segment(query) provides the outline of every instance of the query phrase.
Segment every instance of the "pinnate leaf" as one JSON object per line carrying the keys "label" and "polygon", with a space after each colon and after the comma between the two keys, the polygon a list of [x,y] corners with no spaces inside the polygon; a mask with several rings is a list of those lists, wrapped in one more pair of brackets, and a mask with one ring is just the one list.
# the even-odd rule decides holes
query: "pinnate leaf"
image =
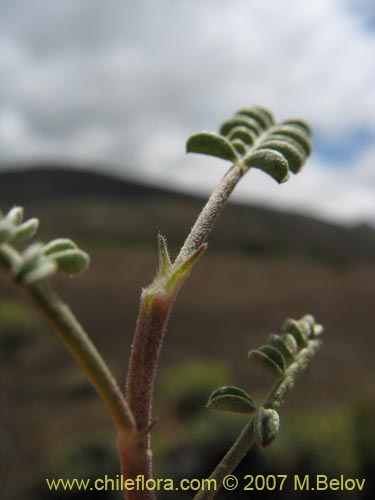
{"label": "pinnate leaf", "polygon": [[238,413],[251,414],[255,412],[256,408],[255,404],[247,398],[232,394],[226,394],[209,399],[207,406],[208,408],[223,411],[233,412]]}
{"label": "pinnate leaf", "polygon": [[237,154],[231,143],[225,138],[212,132],[201,132],[191,136],[188,140],[186,146],[186,151],[189,152],[204,154],[217,157],[222,159],[231,161],[233,162],[237,160]]}
{"label": "pinnate leaf", "polygon": [[69,274],[76,274],[80,273],[84,271],[88,268],[90,261],[89,255],[85,252],[77,248],[73,249],[64,250],[52,254],[51,257],[56,263],[59,269],[60,270]]}
{"label": "pinnate leaf", "polygon": [[261,127],[260,127],[256,121],[250,118],[242,116],[238,116],[228,120],[223,123],[220,128],[220,134],[225,136],[229,134],[234,128],[239,127],[244,127],[257,136],[259,136],[262,131]]}
{"label": "pinnate leaf", "polygon": [[288,163],[282,154],[277,151],[269,149],[258,149],[245,157],[243,161],[246,166],[256,168],[263,171],[268,174],[279,183],[282,183],[288,180],[289,174]]}
{"label": "pinnate leaf", "polygon": [[260,366],[266,369],[273,375],[278,378],[282,376],[284,372],[286,364],[284,358],[278,350],[271,346],[263,346],[255,350],[251,350],[248,355],[250,359]]}
{"label": "pinnate leaf", "polygon": [[269,111],[264,108],[257,106],[252,106],[254,107],[240,109],[237,113],[237,115],[242,115],[255,120],[262,129],[265,130],[271,126],[274,122],[273,115]]}
{"label": "pinnate leaf", "polygon": [[266,409],[262,407],[258,409],[254,418],[254,439],[258,446],[262,448],[268,445],[274,440],[277,435],[279,431],[280,425],[280,421],[278,413],[272,409]]}

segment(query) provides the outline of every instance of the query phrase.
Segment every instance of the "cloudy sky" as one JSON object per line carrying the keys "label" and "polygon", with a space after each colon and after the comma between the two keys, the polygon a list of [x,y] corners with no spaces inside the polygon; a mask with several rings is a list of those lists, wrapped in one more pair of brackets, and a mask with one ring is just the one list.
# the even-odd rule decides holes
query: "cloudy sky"
{"label": "cloudy sky", "polygon": [[314,153],[303,172],[280,187],[261,172],[252,172],[242,180],[236,194],[237,198],[310,214],[347,224],[375,220],[375,47],[374,43],[375,9],[373,0],[107,0],[30,0],[24,1],[2,0],[0,4],[0,168],[14,168],[23,162],[58,159],[80,164],[104,165],[109,172],[192,191],[210,192],[228,167],[224,161],[184,154],[185,140],[192,133],[203,129],[216,130],[219,124],[241,107],[257,104],[270,108],[281,119],[299,116],[309,121],[314,129]]}

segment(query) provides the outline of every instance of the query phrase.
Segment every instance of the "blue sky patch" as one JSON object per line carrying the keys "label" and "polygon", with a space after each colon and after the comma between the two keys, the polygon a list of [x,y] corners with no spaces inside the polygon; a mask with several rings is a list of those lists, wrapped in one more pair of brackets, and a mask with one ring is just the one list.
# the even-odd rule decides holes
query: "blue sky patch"
{"label": "blue sky patch", "polygon": [[335,136],[329,135],[325,132],[317,130],[314,131],[313,141],[314,153],[321,158],[328,161],[328,165],[332,166],[346,164],[352,164],[363,150],[367,150],[371,144],[375,142],[375,131],[368,128],[359,128]]}

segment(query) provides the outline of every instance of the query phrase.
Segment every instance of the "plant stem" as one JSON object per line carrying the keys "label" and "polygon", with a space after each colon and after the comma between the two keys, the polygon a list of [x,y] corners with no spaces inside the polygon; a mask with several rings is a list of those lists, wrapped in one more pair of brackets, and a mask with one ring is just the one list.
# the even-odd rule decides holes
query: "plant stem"
{"label": "plant stem", "polygon": [[220,462],[219,463],[209,477],[210,480],[216,480],[216,490],[200,490],[196,495],[193,500],[211,500],[216,494],[221,487],[225,476],[233,472],[248,452],[254,441],[253,432],[253,419],[251,418],[247,423],[236,440]]}
{"label": "plant stem", "polygon": [[247,169],[234,164],[226,173],[202,210],[184,243],[184,244],[175,262],[179,262],[198,249],[202,243],[206,241],[216,221],[235,187]]}
{"label": "plant stem", "polygon": [[[74,358],[86,374],[107,408],[112,418],[114,425],[123,439],[128,438],[134,433],[135,425],[134,418],[126,401],[118,385],[108,367],[85,331],[67,305],[58,297],[46,282],[31,285],[20,285],[23,289],[44,314]],[[9,245],[3,244],[0,248],[0,267],[12,280],[12,270],[21,260],[20,254]]]}
{"label": "plant stem", "polygon": [[147,309],[146,298],[143,294],[141,299],[140,310],[130,359],[129,370],[126,387],[126,392],[129,404],[132,409],[135,418],[138,431],[143,432],[151,426],[152,396],[154,386],[155,374],[160,351],[170,310],[173,302],[173,298],[155,296],[152,301],[151,307]]}
{"label": "plant stem", "polygon": [[[253,433],[253,417],[246,424],[244,428],[234,443],[208,478],[216,481],[216,490],[207,491],[201,490],[196,494],[193,500],[211,500],[216,494],[221,487],[225,476],[233,472],[247,453],[254,442]],[[283,401],[285,396],[292,388],[297,377],[306,367],[308,363],[320,346],[320,340],[309,340],[307,346],[298,353],[295,360],[286,370],[282,378],[275,383],[269,392],[261,406],[274,409],[278,408]]]}
{"label": "plant stem", "polygon": [[[145,480],[152,478],[152,454],[150,446],[150,429],[152,425],[152,406],[155,376],[160,352],[170,311],[174,300],[175,295],[156,294],[150,299],[152,304],[148,305],[147,289],[142,294],[138,319],[130,359],[126,387],[126,396],[135,418],[139,437],[135,449],[124,451],[122,463],[124,476],[133,478],[139,475],[143,475]],[[144,492],[138,497],[136,492],[128,492],[129,499],[133,499],[130,493],[134,494],[134,499],[154,499],[152,492]]]}
{"label": "plant stem", "polygon": [[[154,384],[158,361],[167,323],[174,301],[182,282],[181,280],[170,292],[165,289],[152,294],[147,297],[147,290],[153,290],[153,284],[142,293],[140,307],[127,376],[126,395],[135,418],[138,432],[141,436],[137,445],[138,464],[131,463],[134,453],[125,448],[123,455],[123,469],[125,477],[134,477],[140,474],[146,478],[152,478],[152,455],[150,447],[150,435],[149,430],[152,425],[152,407]],[[243,169],[234,164],[227,172],[201,212],[172,267],[175,271],[191,258],[194,254],[199,255],[207,238],[231,193],[243,174]],[[153,283],[158,283],[158,276]],[[150,307],[146,299],[150,299]],[[192,265],[193,259],[188,266]],[[150,498],[155,498],[150,494]]]}

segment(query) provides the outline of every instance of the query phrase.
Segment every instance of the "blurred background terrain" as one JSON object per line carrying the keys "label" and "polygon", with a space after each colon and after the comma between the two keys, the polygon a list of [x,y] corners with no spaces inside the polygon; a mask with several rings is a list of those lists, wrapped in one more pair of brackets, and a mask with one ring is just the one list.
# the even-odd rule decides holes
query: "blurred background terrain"
{"label": "blurred background terrain", "polygon": [[[261,172],[253,172],[242,180],[209,239],[209,248],[182,291],[171,318],[161,360],[155,407],[154,446],[158,477],[200,477],[209,474],[243,424],[243,419],[205,410],[206,397],[219,385],[239,384],[259,400],[272,382],[247,361],[247,351],[262,344],[270,332],[278,332],[285,318],[311,313],[326,327],[323,348],[281,410],[282,433],[265,453],[252,451],[236,473],[240,476],[253,473],[346,475],[367,480],[364,492],[345,495],[349,498],[374,498],[374,322],[375,270],[374,203],[375,169],[374,2],[370,0],[233,0],[141,0],[67,0],[63,2],[1,0],[0,5],[0,208],[3,212],[16,204],[25,206],[27,216],[42,219],[38,237],[44,241],[63,236],[72,238],[93,257],[90,271],[72,280],[58,276],[52,282],[86,327],[122,384],[124,380],[141,287],[151,282],[156,269],[156,235],[159,230],[167,236],[172,255],[176,254],[202,205],[227,168],[223,161],[183,154],[187,136],[203,129],[214,130],[238,109],[256,104],[269,108],[279,120],[301,116],[313,129],[313,153],[303,172],[280,187]],[[33,500],[79,498],[121,499],[121,494],[47,492],[44,477],[93,477],[119,473],[111,424],[97,397],[49,327],[18,291],[2,279],[0,285],[0,497],[5,500]],[[259,492],[260,498],[305,498],[287,488],[282,492]],[[345,497],[342,491],[318,494],[333,499]],[[223,493],[217,498],[249,498],[238,493]]]}
{"label": "blurred background terrain", "polygon": [[[373,304],[375,275],[374,256],[375,238],[373,229],[365,225],[345,227],[300,215],[252,206],[229,204],[210,238],[209,248],[182,291],[172,315],[161,360],[155,411],[156,424],[154,440],[158,477],[199,477],[208,474],[243,424],[243,419],[204,410],[207,395],[219,385],[238,384],[260,399],[273,380],[247,362],[247,351],[263,343],[270,332],[278,332],[284,319],[312,312],[325,327],[324,346],[281,411],[282,433],[266,453],[252,452],[237,473],[303,473],[346,474],[367,479],[365,494],[369,495],[374,464],[373,399]],[[204,201],[198,198],[76,169],[58,167],[11,172],[0,174],[0,198],[5,208],[22,199],[27,215],[41,217],[39,236],[43,241],[62,236],[71,237],[90,253],[93,262],[88,273],[76,278],[55,277],[54,284],[82,321],[121,382],[124,378],[134,324],[136,319],[140,288],[150,283],[156,268],[156,235],[159,230],[168,237],[171,252],[174,256]],[[92,477],[118,473],[111,425],[97,397],[51,330],[15,289],[2,281],[0,285],[1,424],[2,480],[4,499],[74,498],[73,493],[47,493],[43,477]],[[115,494],[97,494],[99,498],[121,498]],[[342,498],[343,493],[331,493],[329,498]],[[76,498],[95,498],[79,492]],[[240,499],[239,493],[221,495]]]}

